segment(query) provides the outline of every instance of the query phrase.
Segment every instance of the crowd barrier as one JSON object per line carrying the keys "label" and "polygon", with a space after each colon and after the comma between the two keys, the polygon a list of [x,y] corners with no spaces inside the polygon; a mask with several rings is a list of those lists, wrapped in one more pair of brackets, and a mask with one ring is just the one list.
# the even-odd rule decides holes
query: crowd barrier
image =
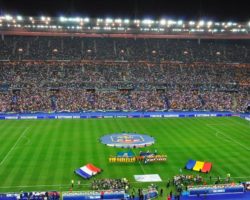
{"label": "crowd barrier", "polygon": [[188,192],[190,196],[195,195],[207,195],[220,194],[224,194],[229,193],[227,194],[238,193],[243,193],[245,190],[243,185],[241,184],[229,185],[231,184],[221,184],[223,185],[200,186],[196,186],[190,187],[188,188]]}
{"label": "crowd barrier", "polygon": [[[63,192],[62,195],[62,200],[86,200],[93,199],[91,200],[97,199],[95,200],[103,199],[110,200],[110,199],[114,200],[118,200],[122,199],[127,200],[131,199],[130,195],[124,192],[126,191],[122,190],[118,190],[112,191],[113,190],[109,190],[107,191],[91,191],[73,192]],[[143,192],[143,199],[145,200],[149,200],[155,198],[157,198],[158,194],[157,190],[153,189],[143,189],[142,194]],[[135,196],[134,200],[139,200],[139,196]],[[103,192],[103,196],[101,198],[101,193]]]}
{"label": "crowd barrier", "polygon": [[0,200],[46,200],[60,200],[60,193],[56,191],[50,191],[48,192],[29,192],[11,193],[0,193]]}
{"label": "crowd barrier", "polygon": [[103,118],[176,118],[197,117],[222,117],[241,116],[240,114],[229,112],[209,112],[203,111],[187,112],[183,111],[177,112],[165,112],[161,111],[151,112],[128,112],[124,111],[114,112],[116,111],[110,112],[106,111],[108,112],[103,111],[103,112],[71,112],[49,113],[39,113],[5,114],[0,114],[0,120],[11,120],[32,119],[70,119]]}

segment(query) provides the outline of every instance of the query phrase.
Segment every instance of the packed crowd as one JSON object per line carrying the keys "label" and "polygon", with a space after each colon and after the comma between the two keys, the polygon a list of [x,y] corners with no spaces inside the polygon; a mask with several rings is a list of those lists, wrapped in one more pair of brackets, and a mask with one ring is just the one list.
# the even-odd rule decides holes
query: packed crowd
{"label": "packed crowd", "polygon": [[47,112],[61,111],[72,112],[78,112],[104,110],[114,110],[119,111],[123,110],[127,111],[131,110],[144,111],[175,110],[193,111],[195,110],[220,111],[237,111],[242,112],[246,111],[249,104],[249,93],[240,94],[236,93],[204,91],[200,92],[194,91],[176,91],[178,90],[164,92],[152,91],[89,91],[77,89],[66,89],[57,91],[53,91],[28,88],[30,89],[23,89],[20,91],[15,92],[11,91],[0,93],[0,112],[20,112],[22,113],[42,111]]}
{"label": "packed crowd", "polygon": [[227,64],[195,63],[189,64],[166,62],[159,63],[141,62],[101,62],[97,61],[87,62],[78,62],[56,61],[52,62],[40,61],[8,61],[6,62],[0,62],[0,89],[5,85],[14,88],[32,87],[45,88],[67,88],[98,89],[129,89],[148,90],[165,88],[170,89],[193,90],[197,89],[206,90],[249,90],[250,84],[250,65],[242,64]]}
{"label": "packed crowd", "polygon": [[183,184],[184,185],[191,185],[193,183],[198,184],[202,183],[203,179],[201,176],[197,175],[177,175],[173,177],[173,184],[176,186]]}
{"label": "packed crowd", "polygon": [[250,67],[246,65],[231,65],[217,64],[216,66],[208,64],[193,64],[189,65],[185,64],[163,63],[159,64],[145,63],[122,63],[110,62],[106,63],[64,62],[32,62],[28,61],[18,62],[0,62],[0,112],[29,112],[44,111],[48,112],[57,111],[72,111],[101,110],[139,110],[144,111],[167,110],[195,110],[246,111],[250,101]]}
{"label": "packed crowd", "polygon": [[250,59],[249,55],[250,51],[250,41],[232,40],[202,40],[162,39],[110,38],[91,38],[69,37],[56,37],[22,36],[2,36],[0,43],[0,60],[6,59],[17,60],[21,59],[42,60],[49,60],[53,59],[60,60],[70,60],[93,59],[98,60],[102,59],[111,60],[127,60],[131,61],[146,60],[160,61],[165,60],[172,61],[195,62],[205,61],[212,62],[230,62],[249,63]]}
{"label": "packed crowd", "polygon": [[47,112],[60,111],[73,111],[78,112],[92,110],[132,110],[145,111],[168,110],[184,110],[233,111],[244,112],[249,110],[250,100],[250,62],[248,54],[250,53],[250,41],[246,41],[184,40],[105,38],[28,37],[18,36],[3,36],[0,41],[0,60],[5,60],[0,62],[0,112],[32,112],[43,111]]}
{"label": "packed crowd", "polygon": [[129,183],[127,179],[125,178],[121,178],[123,179],[102,179],[94,180],[91,185],[91,189],[94,190],[102,190],[119,189],[124,189],[126,192],[129,188]]}
{"label": "packed crowd", "polygon": [[203,178],[201,176],[197,175],[177,175],[173,177],[173,184],[176,188],[178,192],[182,192],[183,190],[187,190],[187,186],[189,185],[198,184],[198,185],[202,183],[203,182]]}

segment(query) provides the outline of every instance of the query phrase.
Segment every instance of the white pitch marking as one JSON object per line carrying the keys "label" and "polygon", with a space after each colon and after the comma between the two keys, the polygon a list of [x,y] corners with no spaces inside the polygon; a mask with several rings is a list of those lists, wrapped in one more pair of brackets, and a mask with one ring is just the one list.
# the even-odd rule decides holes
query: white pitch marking
{"label": "white pitch marking", "polygon": [[218,133],[224,136],[225,138],[230,140],[242,147],[247,150],[250,151],[250,149],[239,142],[230,137],[226,135],[221,131],[220,131],[212,126],[213,125],[206,124],[207,126],[214,130]]}
{"label": "white pitch marking", "polygon": [[[139,161],[140,166],[144,174],[146,174],[146,173],[141,163],[141,161]],[[135,155],[135,153],[132,148],[132,151]]]}
{"label": "white pitch marking", "polygon": [[0,163],[0,167],[8,157],[9,155],[14,149],[20,140],[24,135],[30,128],[31,127],[27,127],[21,134],[15,143],[12,147],[8,152]]}

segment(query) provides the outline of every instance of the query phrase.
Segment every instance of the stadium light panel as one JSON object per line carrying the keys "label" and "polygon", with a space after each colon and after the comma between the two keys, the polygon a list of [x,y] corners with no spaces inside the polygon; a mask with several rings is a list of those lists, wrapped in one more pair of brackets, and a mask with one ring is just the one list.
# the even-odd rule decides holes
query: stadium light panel
{"label": "stadium light panel", "polygon": [[183,23],[183,21],[182,20],[178,20],[177,23],[180,27]]}
{"label": "stadium light panel", "polygon": [[189,21],[189,25],[191,26],[195,25],[195,22],[193,21]]}
{"label": "stadium light panel", "polygon": [[170,20],[167,21],[168,25],[172,25],[176,24],[176,21]]}
{"label": "stadium light panel", "polygon": [[8,21],[12,20],[14,18],[10,15],[5,15],[5,19]]}
{"label": "stadium light panel", "polygon": [[160,21],[160,25],[166,25],[166,20],[165,19],[161,19]]}
{"label": "stadium light panel", "polygon": [[209,27],[213,25],[213,22],[212,21],[208,21],[207,24],[208,28]]}
{"label": "stadium light panel", "polygon": [[125,19],[124,22],[125,24],[129,24],[130,22],[130,20],[129,19]]}
{"label": "stadium light panel", "polygon": [[122,23],[122,20],[120,19],[115,19],[115,23]]}
{"label": "stadium light panel", "polygon": [[140,20],[137,19],[135,20],[134,21],[135,24],[140,24]]}
{"label": "stadium light panel", "polygon": [[23,19],[23,17],[21,16],[17,16],[17,20],[20,21],[24,20]]}
{"label": "stadium light panel", "polygon": [[229,27],[233,25],[233,23],[232,22],[228,22],[227,25],[228,27],[229,25]]}
{"label": "stadium light panel", "polygon": [[73,18],[72,21],[76,22],[80,22],[81,20],[81,18],[79,17],[75,17],[77,18]]}
{"label": "stadium light panel", "polygon": [[199,21],[199,25],[198,23],[199,26],[204,26],[205,22],[203,20]]}
{"label": "stadium light panel", "polygon": [[43,16],[41,16],[41,21],[45,21],[46,18]]}
{"label": "stadium light panel", "polygon": [[88,18],[84,18],[84,20],[83,21],[87,23],[91,20]]}
{"label": "stadium light panel", "polygon": [[149,19],[144,19],[142,22],[144,24],[148,24],[146,25],[151,24],[153,23],[153,20]]}
{"label": "stadium light panel", "polygon": [[112,23],[113,21],[113,19],[109,18],[108,18],[104,21],[107,23]]}
{"label": "stadium light panel", "polygon": [[64,22],[68,20],[64,17],[62,16],[59,18],[60,22]]}

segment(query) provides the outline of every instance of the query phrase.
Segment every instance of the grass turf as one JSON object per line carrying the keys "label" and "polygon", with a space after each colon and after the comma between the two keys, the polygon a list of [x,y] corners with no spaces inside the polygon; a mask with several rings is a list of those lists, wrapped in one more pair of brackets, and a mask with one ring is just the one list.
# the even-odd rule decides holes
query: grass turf
{"label": "grass turf", "polygon": [[[202,174],[207,180],[210,175],[215,178],[218,176],[225,178],[227,173],[230,173],[233,180],[237,181],[242,180],[250,180],[250,173],[249,169],[250,163],[249,155],[250,149],[250,123],[246,120],[235,117],[230,117],[226,118],[169,118],[165,119],[161,118],[145,119],[88,119],[82,120],[78,119],[70,120],[38,120],[0,121],[0,192],[18,191],[63,190],[69,190],[73,178],[77,184],[80,179],[82,184],[79,189],[89,189],[90,182],[82,179],[73,173],[75,169],[87,163],[91,163],[105,170],[95,178],[116,178],[127,177],[132,183],[132,187],[137,187],[138,183],[135,183],[133,175],[138,174],[159,174],[164,181],[158,185],[162,186],[165,185],[166,181],[179,173],[179,169],[183,168],[188,159],[194,159],[204,161],[209,161],[213,163],[212,172],[208,175]],[[157,149],[158,153],[168,154],[168,162],[164,163],[154,163],[146,165],[139,163],[109,163],[108,160],[109,155],[115,155],[120,149],[105,146],[99,142],[100,137],[106,134],[121,132],[123,131],[145,133],[155,137],[156,141],[154,145],[146,148],[132,150],[137,153],[141,150],[152,150]],[[183,174],[200,174],[200,173],[183,170]],[[140,186],[146,186],[146,184],[140,184]]]}

